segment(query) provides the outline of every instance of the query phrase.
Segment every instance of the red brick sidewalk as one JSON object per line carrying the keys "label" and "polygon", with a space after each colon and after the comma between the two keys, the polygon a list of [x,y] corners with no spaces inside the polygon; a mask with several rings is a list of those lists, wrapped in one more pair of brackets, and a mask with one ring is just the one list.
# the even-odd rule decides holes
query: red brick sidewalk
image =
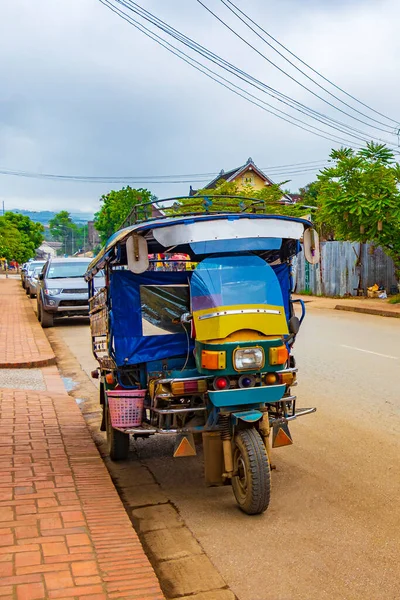
{"label": "red brick sidewalk", "polygon": [[[85,600],[131,599],[142,600],[162,600],[163,596],[156,577],[87,428],[79,409],[74,400],[63,391],[62,382],[55,366],[43,369],[48,392],[0,389],[0,600],[80,599]],[[0,314],[0,325],[12,341],[12,333],[7,330],[11,322],[2,310]],[[22,311],[17,319],[27,331]],[[41,326],[37,323],[32,328],[34,336]],[[0,289],[0,302],[4,297],[4,285]],[[16,290],[16,296],[23,291]]]}
{"label": "red brick sidewalk", "polygon": [[55,356],[45,335],[38,323],[29,301],[24,293],[18,280],[1,278],[0,280],[0,368],[14,368],[41,367],[55,363]]}

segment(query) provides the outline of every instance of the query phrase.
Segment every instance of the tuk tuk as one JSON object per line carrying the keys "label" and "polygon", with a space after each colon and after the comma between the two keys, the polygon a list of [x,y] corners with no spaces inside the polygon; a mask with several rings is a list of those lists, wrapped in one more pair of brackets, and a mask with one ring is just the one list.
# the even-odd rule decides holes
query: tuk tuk
{"label": "tuk tuk", "polygon": [[[166,210],[166,216],[150,218],[146,207],[137,212],[133,223],[114,234],[90,265],[85,276],[89,286],[90,320],[93,351],[100,368],[91,375],[100,379],[100,403],[103,408],[102,430],[106,432],[111,460],[126,460],[129,450],[129,436],[146,439],[155,434],[176,436],[174,457],[196,456],[195,438],[203,440],[205,481],[209,485],[231,484],[238,505],[246,514],[260,514],[267,509],[270,499],[271,477],[271,448],[293,444],[288,424],[299,417],[314,412],[315,408],[297,408],[293,389],[296,384],[297,370],[293,346],[305,314],[304,302],[292,299],[291,260],[303,249],[310,263],[319,260],[317,236],[308,220],[255,211],[256,200],[233,212],[221,212],[219,195],[216,211],[212,211],[213,197],[203,198],[203,212]],[[152,268],[151,261],[163,256],[169,263],[173,255],[186,256],[193,268],[180,270]],[[105,274],[105,287],[97,290],[95,276],[102,269]],[[294,303],[299,302],[300,316],[295,315]]]}

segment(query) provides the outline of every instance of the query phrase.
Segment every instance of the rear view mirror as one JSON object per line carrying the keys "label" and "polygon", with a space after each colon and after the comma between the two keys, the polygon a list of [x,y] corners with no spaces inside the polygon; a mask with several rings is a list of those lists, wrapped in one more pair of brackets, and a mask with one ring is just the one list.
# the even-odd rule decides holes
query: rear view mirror
{"label": "rear view mirror", "polygon": [[127,239],[126,246],[128,269],[134,273],[142,273],[147,270],[149,266],[148,247],[147,242],[144,237],[134,234]]}
{"label": "rear view mirror", "polygon": [[40,273],[38,274],[38,278],[41,282],[44,278],[44,274],[43,273]]}
{"label": "rear view mirror", "polygon": [[307,229],[304,233],[303,241],[304,247],[304,252],[306,260],[311,264],[319,264],[320,258],[319,237],[317,233],[314,229]]}
{"label": "rear view mirror", "polygon": [[289,320],[289,324],[288,322],[289,328],[289,332],[292,334],[296,335],[298,332],[300,328],[300,321],[298,317],[296,316],[292,316]]}

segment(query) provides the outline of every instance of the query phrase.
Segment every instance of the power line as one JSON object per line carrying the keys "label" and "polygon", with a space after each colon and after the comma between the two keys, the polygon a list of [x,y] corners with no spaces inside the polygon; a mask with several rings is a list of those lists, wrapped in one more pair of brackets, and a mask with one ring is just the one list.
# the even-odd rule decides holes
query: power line
{"label": "power line", "polygon": [[[37,179],[48,180],[70,181],[84,183],[135,183],[139,184],[150,183],[158,184],[179,183],[208,183],[211,176],[214,180],[218,173],[206,173],[175,175],[158,175],[136,176],[98,176],[76,175],[66,175],[47,173],[33,172],[20,170],[0,169],[0,175]],[[273,176],[280,175],[288,175],[306,172],[315,172],[325,167],[329,163],[320,161],[321,164],[310,166],[309,163],[295,163],[273,167],[264,168],[261,170],[268,170],[268,174]]]}
{"label": "power line", "polygon": [[[332,118],[306,106],[274,89],[245,72],[178,31],[142,7],[132,0],[113,0],[141,17],[189,48],[230,73],[261,91],[270,95],[275,99],[308,116],[313,118],[330,127],[348,135],[364,143],[371,138],[392,146],[392,142],[378,138]],[[112,0],[99,0],[114,12],[138,28],[143,27],[150,35],[154,35],[190,60],[198,64],[203,68],[261,102],[262,100],[224,78],[219,74],[209,69],[165,40],[119,9],[112,5]],[[277,111],[310,127],[314,127],[298,119],[268,103],[264,103]],[[368,136],[368,138],[352,135],[347,129]],[[326,119],[341,126],[339,127],[326,123]],[[345,143],[355,144],[347,139]],[[319,131],[328,132],[315,128]],[[260,90],[260,86],[265,89]]]}
{"label": "power line", "polygon": [[[366,125],[387,133],[393,133],[392,131],[372,125],[340,108],[322,96],[318,94],[299,81],[271,60],[230,26],[220,17],[215,13],[205,4],[200,0],[196,1],[226,28],[253,50],[260,56],[283,74],[314,96],[341,113]],[[367,118],[371,118],[355,109],[351,110],[355,110]]]}
{"label": "power line", "polygon": [[[381,116],[399,127],[399,122],[381,113],[357,98],[339,86],[312,67],[293,52],[252,19],[230,0],[225,0],[239,12],[250,22],[254,25],[271,39],[288,53],[318,76],[350,98],[357,102],[369,110]],[[275,51],[288,61],[286,57],[275,49],[272,45],[268,44]],[[289,62],[299,70],[290,60]],[[225,5],[226,5],[225,1],[221,0]],[[376,122],[383,124],[379,121]],[[330,93],[327,89],[327,93]],[[231,8],[229,9],[233,12]],[[266,40],[264,40],[267,44]]]}
{"label": "power line", "polygon": [[[320,129],[293,116],[288,114],[258,98],[249,92],[226,79],[174,46],[116,7],[112,6],[110,0],[99,0],[102,4],[143,33],[191,66],[234,93],[262,109],[287,122],[313,134],[333,142],[343,144],[349,144],[354,147],[355,142],[335,136],[329,132]],[[368,141],[368,138],[362,138],[328,124],[328,126],[357,139],[364,143]],[[259,104],[259,102],[270,107],[289,118],[282,117],[274,112],[265,108]],[[229,81],[229,86],[209,74],[212,73],[224,81]],[[255,102],[248,97],[235,90],[240,90],[249,96],[258,100]],[[319,131],[326,135],[315,133],[315,131]],[[307,127],[304,127],[297,123],[301,123]],[[299,122],[294,124],[293,120]],[[116,0],[121,4],[120,0]],[[316,130],[312,131],[309,128]],[[209,72],[208,74],[204,70]]]}

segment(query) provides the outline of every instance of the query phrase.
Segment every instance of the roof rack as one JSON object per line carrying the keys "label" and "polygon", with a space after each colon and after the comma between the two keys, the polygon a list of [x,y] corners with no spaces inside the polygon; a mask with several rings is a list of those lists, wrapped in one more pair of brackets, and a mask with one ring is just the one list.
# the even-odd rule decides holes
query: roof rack
{"label": "roof rack", "polygon": [[[186,196],[174,197],[141,203],[134,206],[119,228],[120,229],[136,224],[148,221],[174,217],[191,216],[203,214],[224,214],[249,212],[255,214],[268,214],[267,207],[272,206],[276,207],[279,205],[283,206],[287,204],[285,201],[271,201],[244,196],[232,195],[211,195],[198,195],[190,197]],[[160,206],[160,202],[170,204]]]}

